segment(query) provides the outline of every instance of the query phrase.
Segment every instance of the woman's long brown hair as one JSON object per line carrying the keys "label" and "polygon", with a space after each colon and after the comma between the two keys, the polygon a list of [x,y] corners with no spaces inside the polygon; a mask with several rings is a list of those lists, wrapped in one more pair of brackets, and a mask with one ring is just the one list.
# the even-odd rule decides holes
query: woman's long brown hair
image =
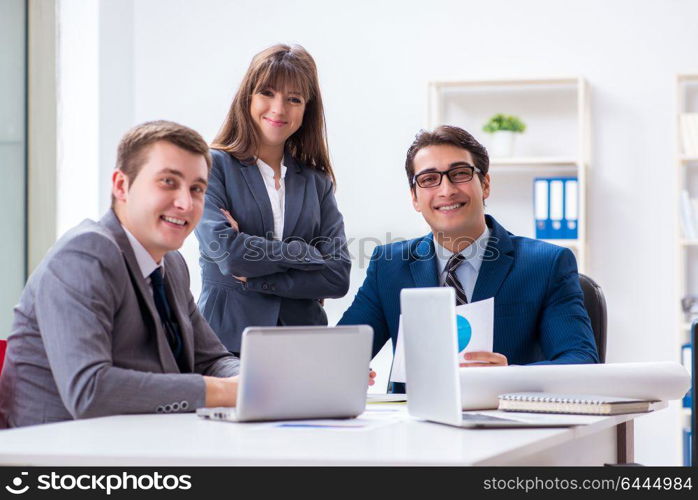
{"label": "woman's long brown hair", "polygon": [[279,91],[289,88],[299,91],[307,102],[301,127],[286,141],[285,149],[295,159],[307,167],[322,171],[335,182],[335,178],[329,158],[324,111],[320,92],[316,65],[310,54],[302,46],[277,44],[255,55],[233,100],[224,122],[210,147],[228,152],[242,161],[254,161],[258,147],[258,135],[250,113],[251,98],[254,94],[266,88],[270,88]]}

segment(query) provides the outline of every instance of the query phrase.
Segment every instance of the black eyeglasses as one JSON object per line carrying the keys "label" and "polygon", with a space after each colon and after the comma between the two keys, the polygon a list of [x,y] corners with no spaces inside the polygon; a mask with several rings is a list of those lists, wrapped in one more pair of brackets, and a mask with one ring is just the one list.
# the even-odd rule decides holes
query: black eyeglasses
{"label": "black eyeglasses", "polygon": [[413,185],[415,184],[422,188],[432,188],[440,185],[444,176],[448,177],[452,184],[465,183],[471,181],[475,172],[482,174],[481,170],[476,167],[469,165],[464,166],[460,166],[444,171],[432,171],[420,173],[413,178]]}

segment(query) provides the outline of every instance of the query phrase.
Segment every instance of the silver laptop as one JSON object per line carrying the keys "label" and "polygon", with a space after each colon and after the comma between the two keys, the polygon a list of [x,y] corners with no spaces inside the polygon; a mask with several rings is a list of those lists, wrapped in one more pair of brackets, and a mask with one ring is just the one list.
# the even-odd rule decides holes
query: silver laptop
{"label": "silver laptop", "polygon": [[372,353],[373,331],[369,325],[333,327],[247,327],[242,334],[240,378],[236,408],[203,408],[196,410],[199,416],[218,420],[247,421],[335,418],[354,418],[365,410],[370,358]]}
{"label": "silver laptop", "polygon": [[426,420],[455,426],[475,428],[510,427],[560,427],[566,424],[551,422],[528,422],[515,418],[508,418],[463,411],[459,369],[457,330],[454,289],[450,287],[403,289],[401,293],[401,301],[405,354],[405,370],[407,389],[407,402],[409,414]]}

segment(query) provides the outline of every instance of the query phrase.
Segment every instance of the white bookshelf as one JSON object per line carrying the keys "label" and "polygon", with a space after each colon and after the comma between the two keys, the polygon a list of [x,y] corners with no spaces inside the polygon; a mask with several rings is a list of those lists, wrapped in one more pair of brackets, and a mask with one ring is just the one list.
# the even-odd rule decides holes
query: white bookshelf
{"label": "white bookshelf", "polygon": [[[687,190],[691,198],[698,198],[698,168],[698,157],[687,156],[683,151],[680,115],[686,112],[698,112],[698,73],[694,74],[681,74],[677,76],[676,97],[676,163],[679,174],[678,179],[677,203],[679,203],[681,192]],[[687,239],[680,220],[678,225],[678,289],[677,306],[681,328],[679,340],[681,344],[689,341],[690,320],[686,318],[681,308],[680,302],[681,298],[688,294],[698,295],[698,240]],[[678,217],[682,218],[682,208],[678,206]]]}
{"label": "white bookshelf", "polygon": [[490,135],[482,131],[482,127],[491,116],[497,113],[511,114],[520,117],[527,126],[526,132],[517,136],[515,157],[490,157],[491,194],[487,202],[487,209],[505,228],[518,235],[535,237],[533,209],[533,178],[538,177],[577,177],[579,193],[578,239],[546,240],[554,244],[570,248],[576,255],[580,272],[584,272],[588,267],[586,199],[590,153],[590,104],[588,83],[581,77],[548,77],[515,79],[448,79],[431,81],[428,86],[427,125],[429,129],[444,124],[460,126],[472,134],[489,149]]}
{"label": "white bookshelf", "polygon": [[[698,198],[698,168],[698,157],[686,155],[683,149],[680,117],[682,113],[690,112],[694,113],[698,112],[698,73],[692,74],[681,74],[677,76],[676,89],[676,115],[675,119],[676,133],[676,164],[678,172],[677,193],[676,200],[679,220],[682,216],[682,208],[680,204],[680,197],[683,190],[687,190],[691,198]],[[687,295],[698,295],[698,240],[686,238],[680,219],[678,226],[677,249],[678,254],[677,263],[677,271],[678,293],[676,299],[679,329],[677,352],[677,358],[681,355],[682,345],[690,342],[691,319],[686,316],[681,307],[681,299]],[[686,428],[691,416],[691,409],[681,407],[681,426]]]}

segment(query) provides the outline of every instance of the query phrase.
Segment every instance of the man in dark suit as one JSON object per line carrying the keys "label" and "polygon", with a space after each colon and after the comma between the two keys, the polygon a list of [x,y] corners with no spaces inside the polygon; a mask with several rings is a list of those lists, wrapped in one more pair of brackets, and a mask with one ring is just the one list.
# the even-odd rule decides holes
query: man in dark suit
{"label": "man in dark suit", "polygon": [[86,220],[65,234],[51,249],[29,279],[17,305],[5,365],[0,381],[0,425],[14,427],[72,419],[131,413],[162,413],[192,411],[201,406],[235,406],[239,360],[228,352],[199,313],[189,290],[189,274],[183,258],[177,251],[201,218],[211,161],[207,145],[198,133],[173,122],[148,122],[130,130],[121,141],[112,182],[112,207],[99,222]]}
{"label": "man in dark suit", "polygon": [[540,362],[555,363],[596,363],[598,358],[589,318],[585,309],[574,256],[570,250],[537,240],[511,235],[492,217],[484,214],[484,203],[490,192],[489,160],[486,149],[467,132],[457,127],[442,126],[431,132],[421,131],[408,150],[405,166],[414,208],[421,213],[431,229],[431,233],[423,237],[378,247],[374,251],[365,280],[349,309],[345,313],[338,324],[370,324],[374,330],[374,356],[390,338],[395,349],[400,315],[399,295],[402,288],[445,286],[455,287],[457,304],[494,297],[494,352],[470,352],[465,358],[489,366]]}

